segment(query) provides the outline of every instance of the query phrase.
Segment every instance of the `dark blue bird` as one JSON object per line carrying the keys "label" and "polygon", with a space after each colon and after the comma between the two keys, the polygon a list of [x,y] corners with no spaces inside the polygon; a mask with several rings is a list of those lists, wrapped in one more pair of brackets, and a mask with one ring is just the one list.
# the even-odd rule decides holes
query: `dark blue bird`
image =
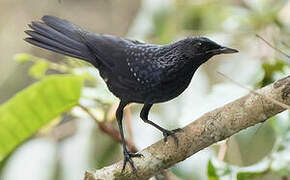
{"label": "dark blue bird", "polygon": [[166,141],[168,136],[172,136],[178,146],[178,140],[175,134],[181,129],[169,130],[165,129],[154,123],[148,119],[148,113],[153,104],[168,101],[180,95],[188,86],[195,72],[199,66],[215,55],[221,54],[234,53],[239,51],[222,46],[204,37],[189,37],[174,43],[166,45],[147,44],[131,40],[110,35],[96,34],[86,31],[68,21],[52,16],[44,16],[41,22],[33,22],[29,25],[32,30],[24,31],[30,36],[24,40],[36,46],[69,56],[84,60],[95,66],[106,83],[110,91],[121,100],[116,113],[118,123],[123,143],[124,162],[122,171],[124,170],[127,162],[129,162],[133,170],[136,170],[131,157],[139,157],[142,155],[129,152],[127,149],[124,137],[122,124],[123,110],[126,105],[133,102],[144,104],[140,114],[141,119],[146,123],[150,124],[162,132]]}

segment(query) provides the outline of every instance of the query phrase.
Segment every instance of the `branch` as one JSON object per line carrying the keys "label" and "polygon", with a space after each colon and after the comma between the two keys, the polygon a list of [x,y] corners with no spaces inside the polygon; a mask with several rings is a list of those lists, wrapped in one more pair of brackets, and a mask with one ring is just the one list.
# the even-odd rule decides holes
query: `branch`
{"label": "branch", "polygon": [[260,36],[261,35],[256,34],[256,37],[260,38],[260,39],[266,43],[267,45],[281,54],[282,54],[288,58],[290,58],[290,55],[289,55],[281,50],[275,47],[270,43]]}
{"label": "branch", "polygon": [[[179,147],[177,148],[172,138],[169,138],[167,143],[161,140],[139,152],[145,156],[141,158],[134,158],[134,162],[136,166],[138,174],[134,174],[128,165],[123,175],[121,172],[123,161],[120,161],[110,166],[97,170],[87,171],[83,180],[112,179],[148,179],[163,170],[168,168],[177,163],[186,159],[199,151],[240,131],[256,124],[263,122],[269,118],[285,110],[286,109],[272,102],[269,98],[288,105],[290,104],[290,75],[276,82],[256,91],[258,94],[251,93],[245,96],[212,111],[205,114],[190,124],[183,128],[184,132],[178,133],[177,136],[179,140]],[[263,97],[268,97],[267,99]]]}

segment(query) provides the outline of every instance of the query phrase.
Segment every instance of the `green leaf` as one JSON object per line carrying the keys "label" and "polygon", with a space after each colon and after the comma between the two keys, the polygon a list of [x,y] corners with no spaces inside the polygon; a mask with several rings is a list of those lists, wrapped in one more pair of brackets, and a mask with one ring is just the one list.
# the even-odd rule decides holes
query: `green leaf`
{"label": "green leaf", "polygon": [[13,58],[15,61],[22,62],[28,61],[33,59],[33,56],[32,55],[23,53],[21,53],[14,55],[14,58]]}
{"label": "green leaf", "polygon": [[207,175],[209,180],[219,180],[219,178],[217,174],[216,169],[212,163],[212,161],[210,160],[208,161],[207,170]]}
{"label": "green leaf", "polygon": [[38,60],[29,70],[29,74],[34,77],[38,79],[39,79],[45,76],[45,74],[49,66],[49,65],[46,61],[40,60]]}
{"label": "green leaf", "polygon": [[259,177],[265,173],[263,172],[239,172],[237,175],[237,180],[252,180],[254,178]]}
{"label": "green leaf", "polygon": [[4,158],[20,144],[26,139],[35,133],[39,129],[47,124],[62,113],[77,105],[81,94],[81,90],[83,85],[84,77],[76,75],[51,75],[23,90],[18,93],[4,104],[0,106],[0,161]]}

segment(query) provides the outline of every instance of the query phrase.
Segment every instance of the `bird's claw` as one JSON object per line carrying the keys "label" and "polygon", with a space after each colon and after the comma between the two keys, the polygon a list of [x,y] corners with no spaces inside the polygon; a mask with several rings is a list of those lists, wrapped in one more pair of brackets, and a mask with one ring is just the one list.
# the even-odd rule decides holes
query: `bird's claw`
{"label": "bird's claw", "polygon": [[183,132],[183,129],[179,128],[172,130],[167,130],[163,131],[164,141],[165,142],[167,142],[168,136],[172,136],[177,147],[178,147],[178,143],[179,143],[177,136],[174,134],[178,132]]}
{"label": "bird's claw", "polygon": [[137,171],[136,166],[135,168],[134,163],[132,159],[132,158],[137,157],[137,158],[144,157],[142,154],[127,152],[129,151],[124,151],[124,160],[122,170],[121,172],[123,173],[125,169],[127,163],[128,161],[134,173],[138,172]]}

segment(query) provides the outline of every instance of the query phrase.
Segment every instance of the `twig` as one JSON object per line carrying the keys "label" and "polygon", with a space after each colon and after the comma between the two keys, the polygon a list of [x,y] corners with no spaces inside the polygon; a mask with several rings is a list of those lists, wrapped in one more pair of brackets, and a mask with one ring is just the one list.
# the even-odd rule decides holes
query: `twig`
{"label": "twig", "polygon": [[290,106],[280,102],[272,98],[265,96],[262,94],[247,87],[240,83],[236,81],[235,81],[229,77],[222,73],[217,71],[218,74],[227,79],[233,83],[244,89],[248,90],[251,93],[256,95],[261,96],[266,99],[277,105],[278,105],[286,109],[290,109]]}
{"label": "twig", "polygon": [[103,106],[107,106],[105,107],[112,105],[110,103],[104,102],[104,101],[97,98],[90,98],[99,104]]}
{"label": "twig", "polygon": [[[92,113],[85,107],[81,105],[78,106],[83,109],[92,119],[94,119],[101,131],[102,131],[108,135],[114,140],[117,142],[121,143],[122,141],[119,131],[117,130],[113,127],[111,122],[107,123],[106,122],[102,122],[98,121]],[[131,142],[128,142],[126,141],[128,148],[131,152],[137,152],[138,150],[135,145]]]}
{"label": "twig", "polygon": [[55,140],[55,141],[59,141],[71,136],[75,134],[77,129],[76,126],[76,121],[77,120],[73,119],[72,120],[62,123],[55,127],[50,131],[46,132],[46,131],[43,132],[41,131],[36,134],[36,137],[48,136]]}
{"label": "twig", "polygon": [[257,34],[256,33],[256,37],[260,38],[261,40],[265,42],[268,46],[280,53],[287,57],[288,58],[290,58],[290,55],[289,55],[281,50],[275,47],[263,38],[259,35]]}
{"label": "twig", "polygon": [[72,120],[71,120],[62,124],[61,124],[55,128],[51,131],[51,136],[56,140],[60,140],[65,138],[68,137],[72,136],[76,131],[77,130],[76,125],[76,120],[74,119]]}

